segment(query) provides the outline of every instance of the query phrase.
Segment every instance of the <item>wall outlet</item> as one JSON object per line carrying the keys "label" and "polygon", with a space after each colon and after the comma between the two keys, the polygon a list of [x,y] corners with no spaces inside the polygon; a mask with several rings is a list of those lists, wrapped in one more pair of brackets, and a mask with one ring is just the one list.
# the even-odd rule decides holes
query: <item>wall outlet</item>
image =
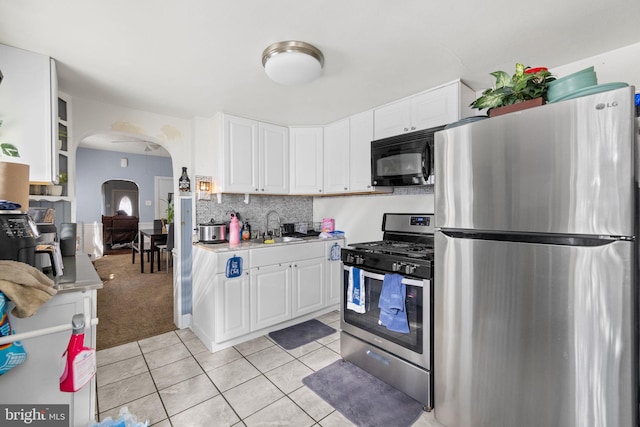
{"label": "wall outlet", "polygon": [[148,200],[145,201],[145,206],[150,206],[152,205],[152,201]]}

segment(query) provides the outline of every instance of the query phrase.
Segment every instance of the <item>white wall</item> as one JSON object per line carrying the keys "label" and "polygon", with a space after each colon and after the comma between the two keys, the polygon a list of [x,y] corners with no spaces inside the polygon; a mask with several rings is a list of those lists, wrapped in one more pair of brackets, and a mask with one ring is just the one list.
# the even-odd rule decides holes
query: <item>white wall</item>
{"label": "white wall", "polygon": [[335,218],[335,228],[345,232],[346,242],[351,243],[381,240],[382,236],[381,226],[383,213],[434,213],[434,198],[432,193],[428,194],[402,195],[387,194],[383,195],[368,195],[333,197],[315,197],[313,205],[313,215],[314,221],[320,221],[324,218]]}
{"label": "white wall", "polygon": [[594,66],[599,84],[617,82],[624,82],[636,87],[636,92],[640,91],[640,42],[632,45],[621,48],[585,59],[561,66],[551,67],[550,70],[559,78],[563,77],[591,66]]}
{"label": "white wall", "polygon": [[[382,236],[381,228],[382,214],[386,212],[432,213],[434,205],[433,193],[422,196],[416,195],[406,196],[383,195],[367,196],[322,197],[314,197],[313,210],[314,222],[326,217],[334,218],[336,223],[336,229],[345,231],[347,240],[350,243],[380,240]],[[639,43],[561,66],[551,66],[550,70],[559,78],[593,65],[597,75],[599,83],[625,82],[636,87],[636,92],[640,91],[640,43]]]}

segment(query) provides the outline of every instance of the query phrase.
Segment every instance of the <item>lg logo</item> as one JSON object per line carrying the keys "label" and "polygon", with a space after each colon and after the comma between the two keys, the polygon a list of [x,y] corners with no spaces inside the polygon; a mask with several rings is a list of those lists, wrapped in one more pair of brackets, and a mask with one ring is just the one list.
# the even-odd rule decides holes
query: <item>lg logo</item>
{"label": "lg logo", "polygon": [[618,105],[617,101],[612,101],[614,102],[606,103],[600,103],[595,106],[596,110],[602,110],[606,108],[617,107]]}

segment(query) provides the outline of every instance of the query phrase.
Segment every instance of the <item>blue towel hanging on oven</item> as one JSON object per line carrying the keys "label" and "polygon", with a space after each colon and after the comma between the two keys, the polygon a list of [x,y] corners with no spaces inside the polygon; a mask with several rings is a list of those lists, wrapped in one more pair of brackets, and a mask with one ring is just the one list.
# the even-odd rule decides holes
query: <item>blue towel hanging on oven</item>
{"label": "blue towel hanging on oven", "polygon": [[365,299],[365,284],[363,274],[360,268],[353,267],[349,267],[349,281],[347,291],[347,309],[357,312],[362,314],[366,312]]}
{"label": "blue towel hanging on oven", "polygon": [[378,306],[380,310],[379,324],[384,326],[389,330],[401,333],[409,333],[408,321],[405,307],[406,291],[406,285],[402,283],[403,276],[396,274],[386,274],[384,277]]}

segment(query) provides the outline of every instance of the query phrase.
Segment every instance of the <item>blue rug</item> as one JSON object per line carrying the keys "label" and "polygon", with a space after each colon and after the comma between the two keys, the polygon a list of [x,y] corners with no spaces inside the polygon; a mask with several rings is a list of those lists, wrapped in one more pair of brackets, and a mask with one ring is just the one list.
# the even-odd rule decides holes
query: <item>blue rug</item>
{"label": "blue rug", "polygon": [[303,383],[327,402],[358,427],[407,427],[413,424],[421,415],[423,411],[423,405],[409,396],[396,389],[351,363],[343,360],[339,360],[304,378]]}
{"label": "blue rug", "polygon": [[276,343],[285,349],[290,350],[296,348],[332,334],[336,332],[336,330],[321,322],[315,319],[313,319],[308,321],[283,329],[269,333],[269,337],[273,339]]}

